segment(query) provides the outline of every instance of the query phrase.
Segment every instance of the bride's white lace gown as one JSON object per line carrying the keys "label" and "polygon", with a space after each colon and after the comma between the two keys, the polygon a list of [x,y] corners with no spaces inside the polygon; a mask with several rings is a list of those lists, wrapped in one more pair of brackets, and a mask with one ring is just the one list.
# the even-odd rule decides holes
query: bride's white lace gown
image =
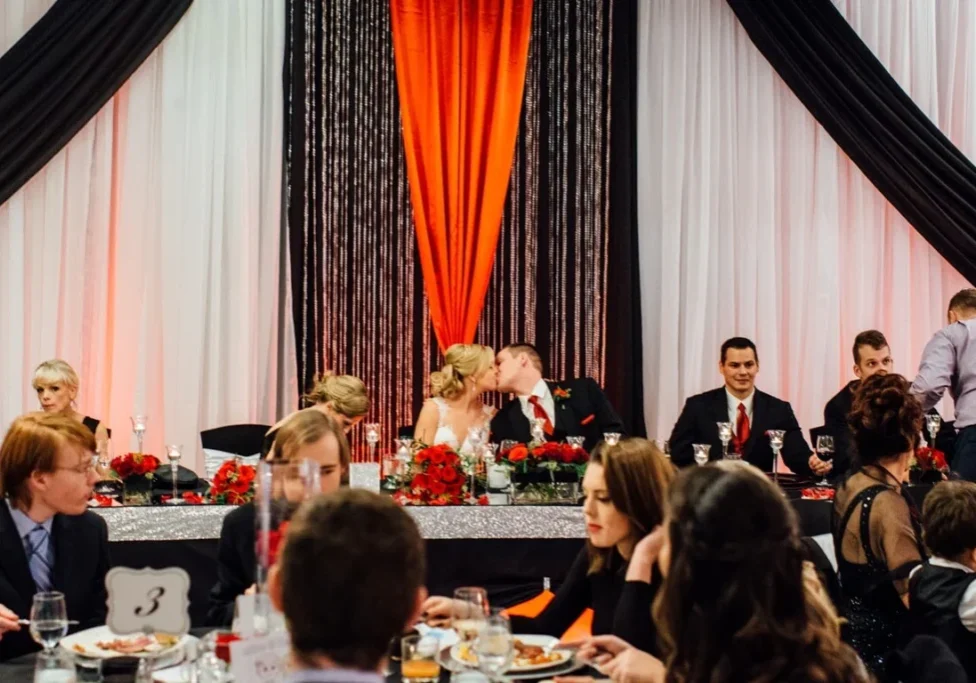
{"label": "bride's white lace gown", "polygon": [[[431,399],[438,408],[439,412],[438,426],[433,439],[433,445],[446,444],[459,453],[469,453],[472,449],[466,434],[462,441],[448,424],[446,418],[450,409],[449,404],[443,398],[435,397]],[[495,411],[491,406],[484,405],[484,420],[483,425],[487,427]]]}

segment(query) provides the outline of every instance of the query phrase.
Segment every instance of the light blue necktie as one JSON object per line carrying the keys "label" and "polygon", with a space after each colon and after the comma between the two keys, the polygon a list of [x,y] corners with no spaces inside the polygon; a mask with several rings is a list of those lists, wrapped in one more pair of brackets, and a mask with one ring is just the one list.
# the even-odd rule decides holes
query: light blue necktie
{"label": "light blue necktie", "polygon": [[41,525],[37,525],[26,536],[29,569],[39,592],[45,592],[51,590],[51,565],[49,559],[49,535],[46,529]]}

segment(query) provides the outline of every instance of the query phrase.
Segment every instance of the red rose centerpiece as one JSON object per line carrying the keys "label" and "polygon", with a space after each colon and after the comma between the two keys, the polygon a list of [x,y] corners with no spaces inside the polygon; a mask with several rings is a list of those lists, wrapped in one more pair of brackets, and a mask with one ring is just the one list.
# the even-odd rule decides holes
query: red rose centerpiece
{"label": "red rose centerpiece", "polygon": [[240,505],[250,502],[254,498],[255,475],[255,467],[241,463],[237,458],[225,462],[221,465],[213,479],[208,494],[210,501],[217,504]]}
{"label": "red rose centerpiece", "polygon": [[925,446],[916,449],[914,456],[911,462],[909,475],[911,483],[935,483],[944,480],[950,469],[944,452],[931,447]]}
{"label": "red rose centerpiece", "polygon": [[571,443],[543,442],[529,445],[518,443],[499,452],[499,462],[508,467],[514,488],[512,501],[516,503],[530,503],[575,502],[578,497],[578,485],[590,456],[582,447]]}
{"label": "red rose centerpiece", "polygon": [[155,456],[149,454],[133,453],[126,453],[111,460],[110,467],[119,479],[125,481],[133,477],[141,476],[151,478],[152,474],[158,469],[160,462]]}
{"label": "red rose centerpiece", "polygon": [[458,454],[451,448],[444,444],[427,447],[419,444],[413,455],[404,483],[394,497],[400,504],[441,506],[465,504],[469,495],[467,477]]}

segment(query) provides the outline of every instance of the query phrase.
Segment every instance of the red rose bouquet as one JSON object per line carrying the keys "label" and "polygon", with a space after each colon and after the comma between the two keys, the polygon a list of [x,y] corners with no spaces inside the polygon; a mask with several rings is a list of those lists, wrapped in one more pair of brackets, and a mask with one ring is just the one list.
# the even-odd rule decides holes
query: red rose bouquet
{"label": "red rose bouquet", "polygon": [[212,481],[208,494],[210,501],[219,504],[240,505],[251,501],[254,497],[255,475],[255,470],[253,466],[243,464],[235,459],[224,462],[218,470]]}
{"label": "red rose bouquet", "polygon": [[570,470],[575,471],[581,475],[589,458],[588,453],[583,449],[568,443],[546,442],[530,448],[530,447],[520,443],[499,453],[499,459],[511,467],[513,471],[524,473],[531,471],[547,470],[551,471],[560,470]]}
{"label": "red rose bouquet", "polygon": [[135,453],[126,453],[126,454],[118,456],[111,460],[110,467],[119,479],[125,480],[131,477],[138,476],[142,476],[151,477],[159,466],[160,462],[155,456],[147,454]]}
{"label": "red rose bouquet", "polygon": [[468,496],[468,479],[457,453],[447,445],[440,445],[419,448],[414,454],[409,473],[404,485],[395,497],[400,504],[429,505],[441,506],[464,504]]}
{"label": "red rose bouquet", "polygon": [[916,449],[915,454],[915,463],[919,469],[925,472],[935,470],[942,473],[946,473],[950,470],[944,453],[936,449],[926,446]]}

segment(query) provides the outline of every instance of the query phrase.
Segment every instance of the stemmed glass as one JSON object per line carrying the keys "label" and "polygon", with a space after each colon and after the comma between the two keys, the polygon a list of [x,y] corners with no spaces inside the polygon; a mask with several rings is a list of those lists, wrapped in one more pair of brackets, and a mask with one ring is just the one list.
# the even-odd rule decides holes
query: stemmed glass
{"label": "stemmed glass", "polygon": [[533,443],[541,443],[545,441],[545,420],[541,418],[533,418],[531,428],[531,437]]}
{"label": "stemmed glass", "polygon": [[779,472],[780,452],[782,448],[785,434],[785,430],[768,430],[767,435],[770,441],[770,445],[774,453],[773,472],[773,478],[775,483],[779,483],[778,476]]}
{"label": "stemmed glass", "polygon": [[721,440],[723,448],[723,459],[727,459],[730,457],[728,449],[728,445],[732,438],[732,422],[717,422],[719,439]]}
{"label": "stemmed glass", "polygon": [[97,466],[103,469],[107,468],[110,465],[112,457],[111,452],[111,439],[99,439],[96,444]]}
{"label": "stemmed glass", "polygon": [[172,482],[172,497],[168,502],[172,504],[179,504],[181,501],[178,496],[177,485],[179,462],[182,455],[182,445],[171,444],[165,446],[167,457],[170,465]]}
{"label": "stemmed glass", "polygon": [[398,438],[394,440],[398,445],[398,447],[395,458],[397,461],[397,470],[398,474],[405,474],[412,458],[411,453],[411,448],[413,444],[413,438]]}
{"label": "stemmed glass", "polygon": [[929,437],[929,446],[934,449],[935,447],[936,436],[941,424],[941,416],[936,413],[931,414],[926,414],[925,419],[926,426]]}
{"label": "stemmed glass", "polygon": [[375,453],[377,445],[380,440],[380,423],[367,423],[364,427],[365,440],[368,446],[370,459],[371,462],[375,460]]}
{"label": "stemmed glass", "polygon": [[[831,459],[834,451],[834,441],[833,436],[827,435],[820,435],[817,437],[816,450],[816,454],[819,459],[825,461]],[[821,481],[817,483],[817,486],[830,486],[825,473]]]}
{"label": "stemmed glass", "polygon": [[609,433],[603,433],[604,440],[608,446],[614,446],[618,444],[621,437],[621,433],[615,433],[611,432]]}
{"label": "stemmed glass", "polygon": [[693,444],[694,461],[700,466],[706,465],[709,460],[710,444]]}
{"label": "stemmed glass", "polygon": [[466,440],[471,452],[466,459],[470,464],[468,470],[471,479],[470,486],[470,495],[474,497],[476,489],[476,479],[479,460],[484,457],[483,447],[487,437],[488,430],[484,427],[469,427]]}
{"label": "stemmed glass", "polygon": [[584,450],[585,437],[581,436],[566,436],[566,442],[570,445],[576,449],[580,450]]}
{"label": "stemmed glass", "polygon": [[463,587],[455,590],[453,595],[452,626],[457,633],[461,643],[466,644],[470,650],[478,636],[486,624],[490,609],[486,589],[479,587]]}
{"label": "stemmed glass", "polygon": [[144,415],[135,415],[130,418],[132,425],[132,429],[137,439],[138,445],[138,453],[143,454],[143,445],[144,435],[147,428],[148,416]]}
{"label": "stemmed glass", "polygon": [[44,649],[45,654],[49,655],[67,633],[69,624],[67,614],[64,593],[51,591],[53,592],[39,592],[34,595],[30,615],[30,634],[34,641],[41,645]]}
{"label": "stemmed glass", "polygon": [[477,658],[478,668],[491,681],[497,681],[502,679],[504,674],[512,665],[514,658],[514,641],[509,618],[502,613],[498,612],[489,616],[474,643],[473,651]]}

